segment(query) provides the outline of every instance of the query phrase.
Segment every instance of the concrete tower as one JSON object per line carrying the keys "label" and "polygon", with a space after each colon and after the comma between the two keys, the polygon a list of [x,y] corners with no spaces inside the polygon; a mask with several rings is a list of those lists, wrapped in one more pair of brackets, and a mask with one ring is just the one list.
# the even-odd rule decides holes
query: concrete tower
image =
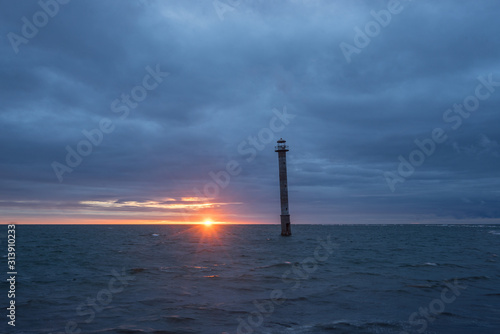
{"label": "concrete tower", "polygon": [[289,151],[287,146],[286,141],[281,138],[277,141],[277,145],[275,148],[275,152],[278,152],[279,164],[279,174],[280,188],[281,210],[281,236],[291,236],[290,217],[289,213],[288,198],[287,174],[286,157],[286,152]]}

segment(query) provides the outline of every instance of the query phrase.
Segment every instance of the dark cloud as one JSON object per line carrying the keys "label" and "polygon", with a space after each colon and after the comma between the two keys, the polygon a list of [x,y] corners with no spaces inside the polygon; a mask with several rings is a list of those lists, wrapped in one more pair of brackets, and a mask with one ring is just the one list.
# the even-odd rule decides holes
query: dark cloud
{"label": "dark cloud", "polygon": [[[0,142],[0,211],[5,220],[29,221],[76,220],[187,221],[199,214],[213,215],[225,221],[276,223],[278,211],[277,159],[273,144],[281,136],[292,146],[288,156],[291,211],[296,223],[389,222],[497,222],[500,217],[499,204],[500,137],[498,133],[500,86],[458,125],[443,118],[446,110],[474,95],[482,77],[500,83],[500,42],[497,35],[500,4],[493,0],[482,1],[480,6],[468,1],[401,1],[402,10],[347,62],[339,45],[343,42],[354,46],[355,30],[374,20],[372,13],[387,9],[388,1],[218,1],[225,6],[215,9],[214,2],[154,1],[123,2],[117,1],[74,1],[57,5],[56,13],[35,35],[12,49],[12,33],[23,36],[24,16],[30,23],[42,9],[38,1],[6,2],[1,13]],[[416,147],[415,140],[431,139],[434,128],[442,128],[447,136],[414,172],[391,191],[384,172],[398,173],[399,155],[408,160]],[[64,173],[60,183],[52,167],[54,160],[64,165],[68,146],[75,151],[87,133],[99,128],[102,119],[110,119],[113,127],[72,172]],[[149,68],[170,73],[133,108],[123,98],[143,84]],[[201,209],[212,176],[226,170],[229,162],[237,162],[240,171],[208,201],[217,204]],[[275,116],[284,110],[295,117],[283,121]],[[55,10],[55,0],[41,0]],[[124,108],[114,113],[113,103]]]}

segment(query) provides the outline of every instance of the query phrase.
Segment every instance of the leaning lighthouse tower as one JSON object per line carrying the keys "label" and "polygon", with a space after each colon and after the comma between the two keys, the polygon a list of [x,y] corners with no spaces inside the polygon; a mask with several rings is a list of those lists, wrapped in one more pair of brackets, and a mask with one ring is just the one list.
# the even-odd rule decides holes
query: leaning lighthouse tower
{"label": "leaning lighthouse tower", "polygon": [[286,141],[281,138],[277,141],[277,145],[275,148],[275,152],[278,152],[279,166],[280,197],[281,205],[281,236],[291,236],[290,218],[288,202],[287,170],[286,161],[286,152],[289,151]]}

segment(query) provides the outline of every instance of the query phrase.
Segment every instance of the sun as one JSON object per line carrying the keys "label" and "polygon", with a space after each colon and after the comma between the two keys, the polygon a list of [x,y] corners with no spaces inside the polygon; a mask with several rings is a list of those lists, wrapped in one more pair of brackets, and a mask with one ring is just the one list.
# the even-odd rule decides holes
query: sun
{"label": "sun", "polygon": [[210,220],[207,220],[203,222],[204,225],[208,227],[209,227],[214,223]]}

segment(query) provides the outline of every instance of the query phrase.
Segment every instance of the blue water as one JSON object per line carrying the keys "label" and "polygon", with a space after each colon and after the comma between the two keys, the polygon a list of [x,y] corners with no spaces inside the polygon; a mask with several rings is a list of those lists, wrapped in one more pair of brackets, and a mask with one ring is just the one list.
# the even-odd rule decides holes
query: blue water
{"label": "blue water", "polygon": [[[18,225],[17,230],[17,247],[16,328],[8,326],[5,314],[1,318],[0,331],[10,333],[313,333],[500,333],[500,226],[454,225],[450,226],[384,225],[292,225],[294,236],[287,238],[279,237],[279,227],[270,225],[241,226],[166,226],[156,225],[136,226],[34,226]],[[3,306],[7,306],[7,284],[3,281],[0,288]],[[5,245],[6,227],[2,239],[1,245]]]}

